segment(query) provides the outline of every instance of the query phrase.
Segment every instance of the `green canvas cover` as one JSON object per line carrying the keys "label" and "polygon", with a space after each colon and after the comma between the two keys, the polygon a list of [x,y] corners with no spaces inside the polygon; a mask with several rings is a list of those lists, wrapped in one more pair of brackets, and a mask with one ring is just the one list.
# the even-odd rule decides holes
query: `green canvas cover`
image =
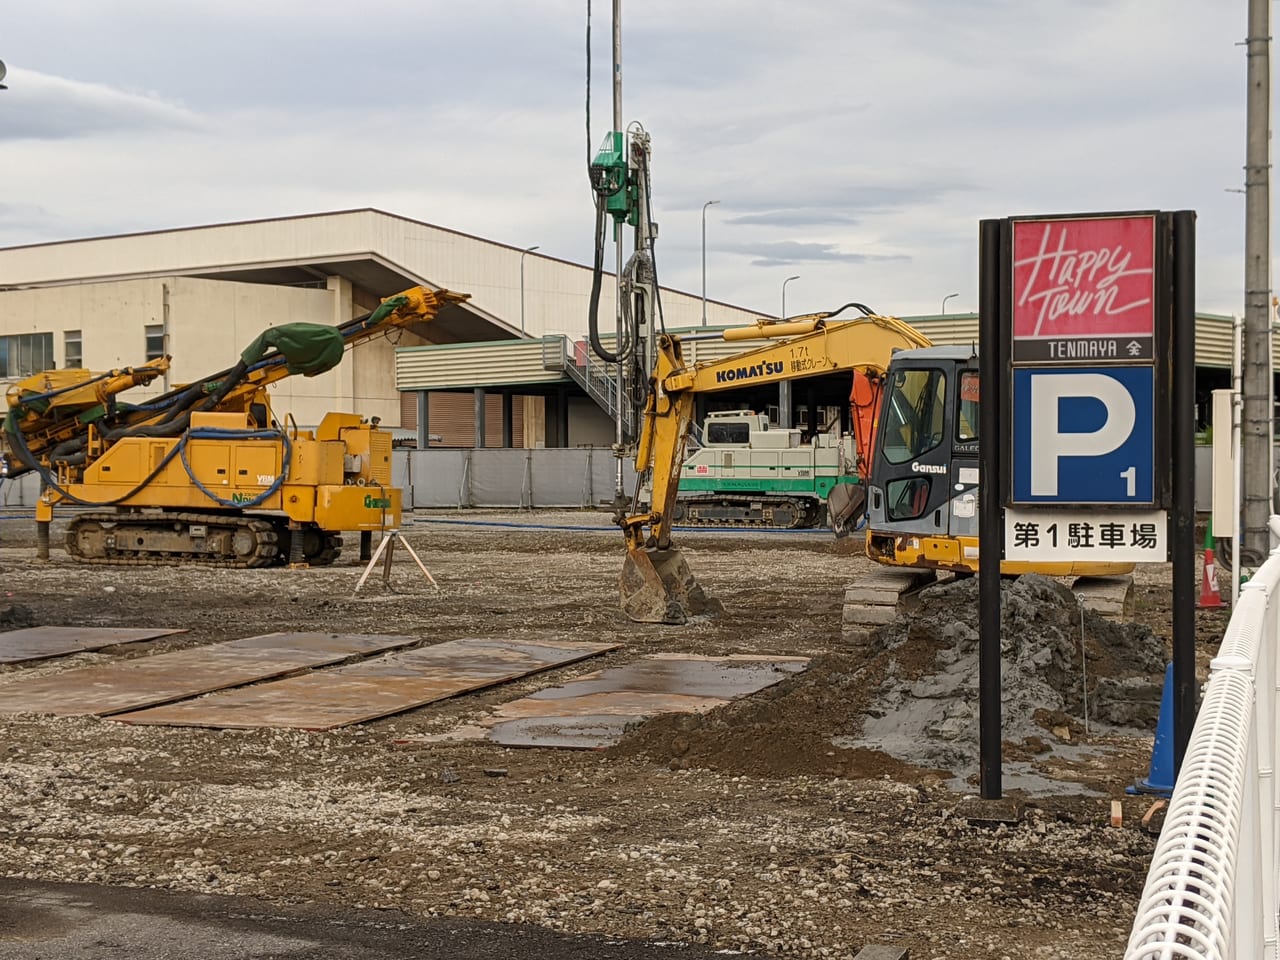
{"label": "green canvas cover", "polygon": [[249,366],[262,359],[270,348],[276,348],[285,359],[288,373],[312,377],[336,367],[342,359],[344,344],[343,334],[337,327],[307,323],[290,323],[268,328],[242,352],[241,359]]}

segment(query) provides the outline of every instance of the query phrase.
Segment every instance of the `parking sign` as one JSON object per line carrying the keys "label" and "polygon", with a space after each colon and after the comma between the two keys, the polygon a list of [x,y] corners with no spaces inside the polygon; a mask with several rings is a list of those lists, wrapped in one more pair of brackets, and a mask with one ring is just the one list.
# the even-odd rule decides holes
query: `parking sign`
{"label": "parking sign", "polygon": [[1052,368],[1016,366],[1013,372],[1012,500],[1016,504],[1106,504],[1151,505],[1155,495],[1154,371],[1150,366],[1129,367],[1101,366]]}

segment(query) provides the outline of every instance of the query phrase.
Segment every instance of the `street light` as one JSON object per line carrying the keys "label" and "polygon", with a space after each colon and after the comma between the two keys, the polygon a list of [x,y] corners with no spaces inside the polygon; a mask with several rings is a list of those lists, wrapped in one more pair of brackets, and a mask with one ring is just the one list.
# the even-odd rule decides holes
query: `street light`
{"label": "street light", "polygon": [[786,287],[789,282],[799,278],[798,274],[785,279],[782,284],[782,304],[781,319],[785,320],[787,315],[786,312]]}
{"label": "street light", "polygon": [[707,301],[706,288],[706,210],[711,205],[719,204],[720,200],[712,200],[705,202],[702,208],[702,318],[701,323],[703,327],[707,325],[706,303]]}
{"label": "street light", "polygon": [[527,253],[534,251],[540,248],[538,244],[521,250],[520,263],[520,328],[522,335],[525,331],[525,312],[524,289],[524,258]]}
{"label": "street light", "polygon": [[946,304],[948,300],[953,298],[958,297],[958,293],[952,293],[947,295],[943,298],[941,312],[944,316],[946,312]]}

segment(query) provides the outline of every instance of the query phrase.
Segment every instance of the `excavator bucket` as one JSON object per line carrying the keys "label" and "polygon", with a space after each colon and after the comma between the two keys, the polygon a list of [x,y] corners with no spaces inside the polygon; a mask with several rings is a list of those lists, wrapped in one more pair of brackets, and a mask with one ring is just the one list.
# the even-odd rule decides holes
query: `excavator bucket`
{"label": "excavator bucket", "polygon": [[829,492],[827,501],[828,521],[836,537],[843,538],[855,531],[866,514],[866,490],[861,484],[837,483]]}
{"label": "excavator bucket", "polygon": [[694,578],[679,548],[673,547],[666,549],[629,549],[620,578],[620,596],[622,609],[632,621],[648,623],[683,624],[694,616],[723,613],[723,606],[718,600],[708,597]]}

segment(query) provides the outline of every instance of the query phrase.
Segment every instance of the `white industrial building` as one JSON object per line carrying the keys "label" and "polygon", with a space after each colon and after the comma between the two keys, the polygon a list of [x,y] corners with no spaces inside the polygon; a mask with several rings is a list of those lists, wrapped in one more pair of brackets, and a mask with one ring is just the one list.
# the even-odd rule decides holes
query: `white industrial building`
{"label": "white industrial building", "polygon": [[[417,284],[470,294],[468,303],[444,310],[434,322],[350,350],[340,367],[314,379],[291,377],[273,387],[277,410],[312,425],[328,410],[357,411],[403,431],[432,435],[446,445],[469,446],[482,436],[484,446],[565,446],[612,442],[610,420],[568,373],[543,365],[558,355],[579,360],[586,331],[591,268],[373,209],[329,213],[0,248],[0,380],[8,382],[48,368],[113,369],[167,354],[174,357],[167,384],[154,383],[151,394],[232,366],[242,349],[269,325],[300,321],[335,324],[373,309],[380,299]],[[477,344],[471,351],[455,351],[448,376],[397,385],[396,348],[463,343]],[[704,310],[702,298],[664,289],[663,304],[667,327],[697,326]],[[759,314],[720,302],[706,302],[709,325],[748,323]],[[605,278],[599,307],[602,328],[611,331],[615,312],[613,285]],[[424,370],[412,356],[399,365],[409,377]],[[517,348],[494,351],[484,343]],[[475,430],[477,408],[485,413]]]}
{"label": "white industrial building", "polygon": [[[46,368],[76,366],[99,370],[132,365],[166,353],[174,358],[167,382],[153,384],[150,394],[225,369],[265,327],[298,320],[332,325],[373,309],[381,298],[418,284],[470,294],[467,304],[446,309],[434,322],[359,346],[335,370],[314,379],[291,377],[274,386],[275,407],[306,427],[332,409],[374,416],[419,446],[552,447],[607,446],[614,440],[607,385],[593,377],[593,358],[585,346],[591,268],[373,209],[357,210],[0,248],[0,381],[9,382]],[[1207,412],[1208,389],[1228,385],[1232,337],[1231,317],[1197,315],[1197,395]],[[938,343],[976,343],[977,317],[971,314],[904,318]],[[663,290],[665,325],[670,331],[700,327],[704,302],[698,296]],[[711,300],[706,305],[708,327],[748,324],[760,313]],[[702,340],[685,344],[689,360],[726,356],[744,345]],[[822,420],[815,405],[832,402],[833,386],[821,400],[795,390],[796,424]],[[606,277],[599,306],[602,328],[611,331],[615,310],[613,284]],[[777,402],[775,392],[731,398],[760,408]]]}

